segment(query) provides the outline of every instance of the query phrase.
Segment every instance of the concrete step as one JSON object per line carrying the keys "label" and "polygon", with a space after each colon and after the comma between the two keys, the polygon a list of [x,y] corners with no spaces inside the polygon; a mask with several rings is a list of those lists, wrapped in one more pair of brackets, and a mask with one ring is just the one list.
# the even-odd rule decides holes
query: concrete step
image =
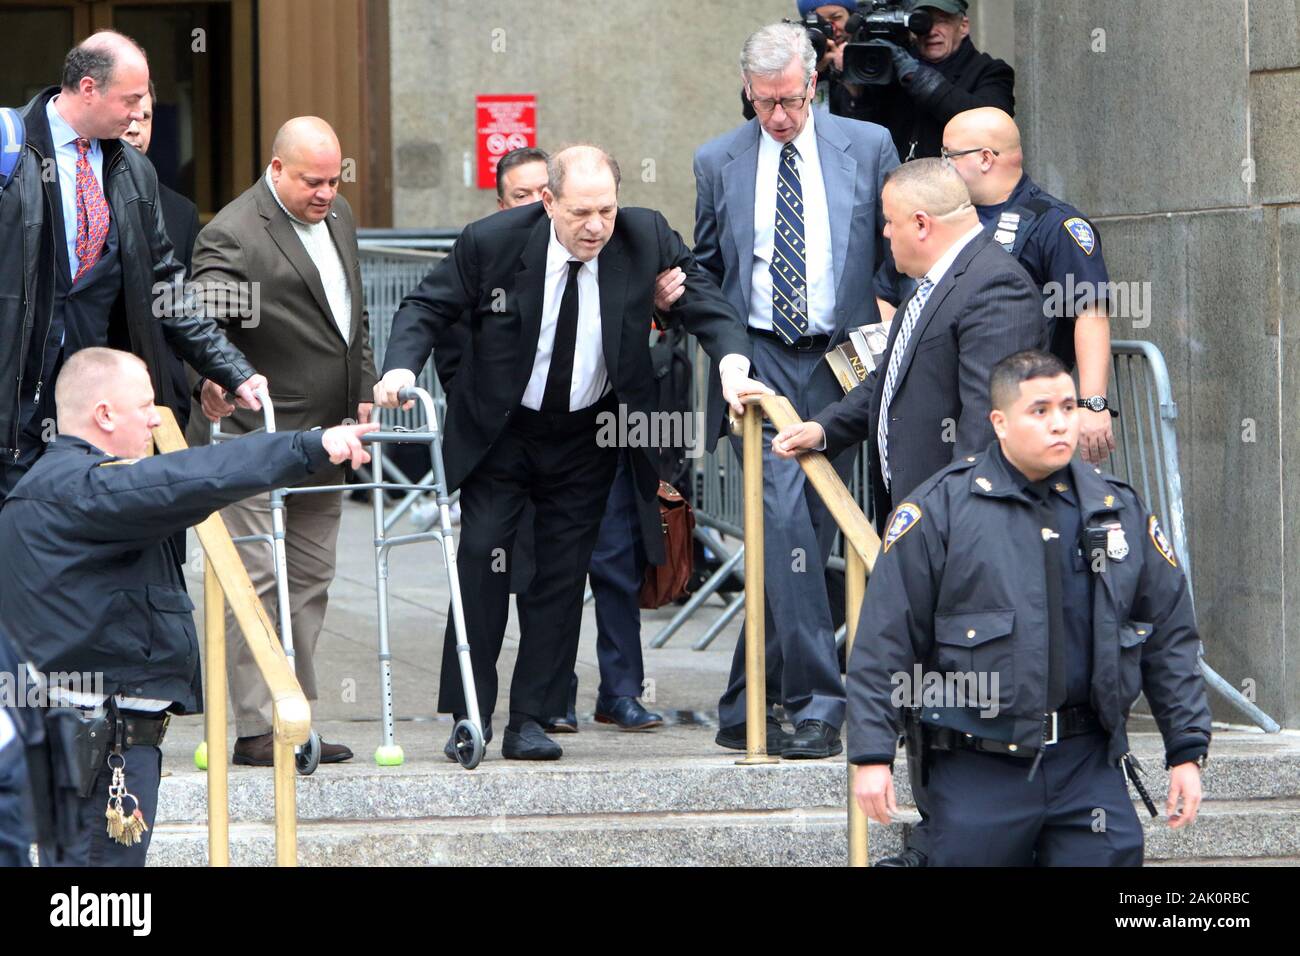
{"label": "concrete step", "polygon": [[[836,808],[694,813],[605,813],[578,817],[510,816],[386,820],[311,821],[299,824],[299,864],[316,866],[477,865],[779,866],[842,866],[847,852],[843,812]],[[1246,860],[1262,865],[1293,865],[1300,856],[1300,800],[1204,803],[1198,822],[1189,829],[1176,831],[1143,815],[1147,859],[1153,863],[1219,865]],[[149,857],[150,866],[205,865],[207,857],[207,829],[200,824],[160,823],[155,829]],[[270,865],[274,863],[274,830],[267,823],[236,823],[231,826],[231,862],[236,865]],[[885,827],[872,823],[868,834],[872,860],[899,851],[908,823]],[[915,811],[903,811],[903,820],[915,821]]]}
{"label": "concrete step", "polygon": [[[1163,818],[1151,818],[1139,802],[1134,807],[1144,828],[1146,860],[1194,865],[1206,860],[1261,858],[1283,859],[1300,857],[1300,800],[1292,799],[1207,801],[1203,803],[1195,823],[1187,828],[1172,831]],[[892,855],[900,851],[908,829],[919,818],[913,807],[900,807],[901,823],[889,827],[871,823],[869,829],[869,845],[872,858]],[[1156,808],[1164,807],[1161,800]]]}
{"label": "concrete step", "polygon": [[[807,761],[738,768],[730,757],[678,760],[657,760],[642,766],[617,765],[609,767],[488,761],[470,773],[453,764],[425,762],[382,770],[361,764],[320,767],[312,776],[296,778],[299,821],[582,816],[597,814],[706,813],[843,807],[847,798],[844,762]],[[229,786],[231,822],[265,822],[273,819],[273,780],[270,768],[231,768]],[[190,770],[164,778],[160,786],[158,822],[173,823],[206,821],[206,774]]]}
{"label": "concrete step", "polygon": [[[847,852],[843,812],[835,810],[785,810],[762,812],[667,814],[660,813],[595,815],[581,818],[511,817],[390,821],[378,828],[373,821],[299,824],[299,865],[370,866],[482,865],[537,866],[813,866],[842,862]],[[161,824],[156,828],[148,857],[150,866],[204,866],[207,858],[206,828],[191,824]],[[232,865],[272,865],[274,861],[274,830],[269,824],[243,823],[230,827]]]}
{"label": "concrete step", "polygon": [[[703,812],[843,807],[847,798],[844,761],[786,761],[768,766],[738,767],[729,756],[703,758],[655,758],[641,765],[595,766],[563,763],[532,765],[489,759],[471,773],[448,762],[421,761],[383,770],[361,761],[320,768],[313,776],[297,778],[299,820],[578,815],[606,813]],[[1300,751],[1234,751],[1215,755],[1202,778],[1207,801],[1300,797]],[[191,767],[165,776],[159,791],[159,822],[196,822],[206,820],[206,776]],[[270,768],[231,767],[229,782],[231,821],[270,821],[273,816],[273,782]],[[1145,785],[1159,803],[1167,789],[1167,775],[1159,751],[1138,750],[1147,774]],[[906,773],[895,779],[899,804],[913,802]]]}

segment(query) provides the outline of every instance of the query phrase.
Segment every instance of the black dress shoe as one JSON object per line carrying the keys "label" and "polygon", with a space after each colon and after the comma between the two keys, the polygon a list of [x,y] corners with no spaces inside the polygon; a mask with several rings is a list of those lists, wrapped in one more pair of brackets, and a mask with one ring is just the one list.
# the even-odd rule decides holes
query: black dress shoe
{"label": "black dress shoe", "polygon": [[566,716],[549,718],[543,725],[545,733],[578,733],[578,727],[576,713],[576,703],[578,684],[578,676],[575,672],[572,676],[568,709]]}
{"label": "black dress shoe", "polygon": [[597,696],[595,719],[596,723],[615,724],[625,731],[643,731],[663,726],[663,719],[660,714],[648,712],[636,697],[611,697]]}
{"label": "black dress shoe", "polygon": [[906,848],[899,855],[883,858],[872,865],[876,867],[928,867],[928,859],[924,853],[913,848]]}
{"label": "black dress shoe", "polygon": [[518,731],[513,731],[507,727],[503,740],[502,753],[506,759],[523,760],[558,760],[563,752],[561,747],[545,735],[540,724],[533,719],[524,722]]}
{"label": "black dress shoe", "polygon": [[[791,740],[791,735],[785,730],[778,719],[770,715],[766,719],[766,753],[779,756]],[[747,750],[746,724],[739,724],[721,728],[715,738],[715,743],[725,748],[742,751]]]}
{"label": "black dress shoe", "polygon": [[[462,720],[467,719],[464,715],[457,715],[453,714],[453,730],[444,748],[444,754],[448,760],[456,762],[455,735],[455,725]],[[485,745],[491,741],[493,737],[493,733],[490,719],[488,719],[483,728],[482,727]]]}
{"label": "black dress shoe", "polygon": [[781,756],[786,759],[818,759],[839,755],[843,750],[838,729],[821,720],[809,719],[800,722],[793,737],[781,752]]}

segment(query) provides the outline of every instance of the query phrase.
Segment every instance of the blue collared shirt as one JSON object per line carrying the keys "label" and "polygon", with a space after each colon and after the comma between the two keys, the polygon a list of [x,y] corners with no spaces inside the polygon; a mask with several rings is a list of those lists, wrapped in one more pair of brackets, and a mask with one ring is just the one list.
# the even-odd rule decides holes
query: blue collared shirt
{"label": "blue collared shirt", "polygon": [[[76,143],[79,135],[61,116],[55,106],[56,96],[47,101],[46,110],[57,166],[70,274],[76,276],[80,261],[76,253],[77,223],[76,198],[76,170],[78,158]],[[94,175],[102,191],[103,187],[103,151],[99,140],[91,138],[87,156]]]}

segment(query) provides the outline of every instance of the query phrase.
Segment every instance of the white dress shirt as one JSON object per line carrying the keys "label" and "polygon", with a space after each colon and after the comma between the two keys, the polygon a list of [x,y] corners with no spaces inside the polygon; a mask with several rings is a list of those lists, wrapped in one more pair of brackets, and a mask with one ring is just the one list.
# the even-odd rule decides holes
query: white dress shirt
{"label": "white dress shirt", "polygon": [[[836,330],[835,295],[828,204],[820,163],[813,115],[810,111],[807,123],[793,142],[798,154],[795,162],[798,170],[804,210],[804,232],[808,306],[808,335],[831,334]],[[754,251],[748,326],[772,331],[772,282],[769,270],[774,253],[774,234],[777,196],[776,185],[783,146],[760,127],[760,141],[756,175],[754,219]]]}
{"label": "white dress shirt", "polygon": [[[54,149],[62,206],[67,253],[71,276],[76,276],[80,263],[76,250],[77,226],[76,191],[78,153],[76,145],[79,134],[62,118],[55,106],[57,95],[46,102],[46,112]],[[103,153],[99,139],[92,139],[86,154],[94,176],[103,192]]]}
{"label": "white dress shirt", "polygon": [[269,165],[266,172],[266,183],[277,203],[289,218],[308,255],[317,269],[334,322],[345,343],[350,341],[352,303],[351,292],[342,259],[330,233],[325,220],[310,224],[296,218],[287,209],[279,197],[271,177],[271,170]]}
{"label": "white dress shirt", "polygon": [[[577,274],[578,298],[578,325],[569,404],[569,411],[581,410],[597,402],[611,388],[604,358],[599,295],[598,256],[581,265]],[[550,231],[544,279],[544,293],[538,341],[532,371],[521,401],[522,406],[535,410],[541,409],[553,351],[561,301],[568,276],[568,263],[575,258],[559,241],[552,223]]]}

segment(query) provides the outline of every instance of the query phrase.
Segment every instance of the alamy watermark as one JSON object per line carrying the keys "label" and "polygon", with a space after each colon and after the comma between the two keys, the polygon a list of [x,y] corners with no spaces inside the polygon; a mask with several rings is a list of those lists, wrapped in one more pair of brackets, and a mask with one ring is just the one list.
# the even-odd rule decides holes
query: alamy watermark
{"label": "alamy watermark", "polygon": [[946,672],[924,671],[920,663],[916,663],[911,672],[896,672],[891,675],[891,704],[896,708],[969,708],[978,710],[982,718],[995,718],[999,712],[999,673],[995,671],[954,671]]}
{"label": "alamy watermark", "polygon": [[1043,285],[1043,315],[1048,318],[1076,317],[1091,311],[1106,311],[1111,318],[1132,320],[1132,328],[1141,329],[1150,326],[1152,305],[1152,283],[1148,281],[1117,281],[1095,282],[1088,280],[1076,281],[1074,273],[1066,273],[1065,282],[1052,281]]}
{"label": "alamy watermark", "polygon": [[695,459],[704,454],[705,414],[697,411],[665,411],[643,412],[620,404],[616,411],[605,411],[597,415],[597,446],[603,448],[668,448],[681,449],[686,458]]}
{"label": "alamy watermark", "polygon": [[191,317],[205,315],[225,321],[239,320],[242,328],[256,328],[260,323],[260,282],[227,282],[206,281],[202,282],[156,282],[151,289],[153,296],[152,313],[157,318],[172,315]]}

